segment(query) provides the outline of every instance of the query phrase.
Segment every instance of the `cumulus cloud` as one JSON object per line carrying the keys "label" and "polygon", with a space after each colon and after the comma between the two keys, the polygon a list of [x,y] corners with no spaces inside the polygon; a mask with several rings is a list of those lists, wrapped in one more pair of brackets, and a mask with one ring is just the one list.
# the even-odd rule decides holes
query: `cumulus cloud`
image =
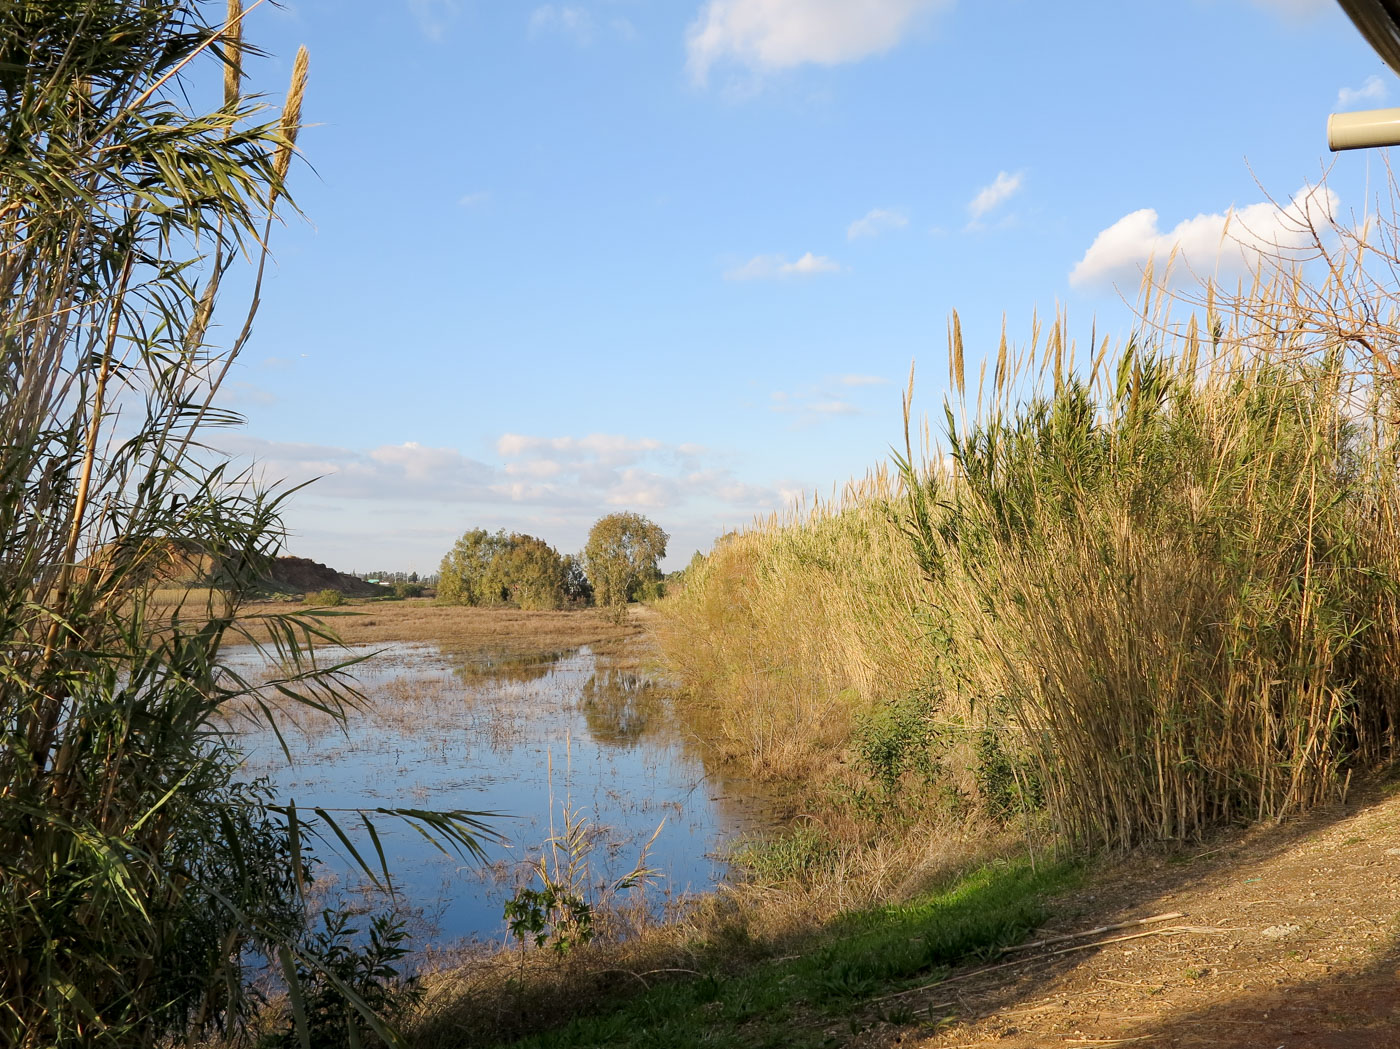
{"label": "cumulus cloud", "polygon": [[1331,222],[1338,203],[1337,195],[1325,187],[1303,186],[1285,207],[1268,201],[1216,213],[1199,214],[1164,232],[1160,229],[1158,212],[1150,207],[1134,211],[1100,232],[1070,275],[1070,283],[1077,286],[1108,285],[1119,281],[1139,279],[1149,262],[1161,267],[1175,254],[1175,264],[1181,270],[1203,276],[1244,273],[1256,268],[1264,257],[1295,254],[1313,241],[1310,226],[1321,227]]}
{"label": "cumulus cloud", "polygon": [[1024,173],[1011,174],[1002,170],[991,183],[981,188],[968,204],[968,211],[973,221],[978,221],[1021,190],[1024,182]]}
{"label": "cumulus cloud", "polygon": [[724,272],[724,279],[737,281],[796,277],[839,272],[841,265],[828,257],[816,255],[810,251],[794,261],[789,261],[784,255],[757,255],[744,264]]}
{"label": "cumulus cloud", "polygon": [[317,498],[394,506],[413,504],[490,506],[498,516],[503,504],[597,515],[607,508],[628,505],[657,509],[704,501],[730,506],[743,515],[780,508],[784,503],[778,490],[739,483],[730,470],[715,463],[716,455],[697,443],[671,445],[655,439],[612,434],[573,436],[502,435],[495,444],[500,461],[493,464],[470,458],[457,449],[426,446],[418,442],[384,445],[369,450],[301,443],[268,441],[240,433],[224,434],[220,448],[262,483],[300,484],[316,478],[309,494]]}
{"label": "cumulus cloud", "polygon": [[616,434],[569,436],[506,434],[497,439],[495,461],[478,461],[459,450],[409,442],[366,449],[264,440],[234,430],[219,433],[220,451],[259,482],[295,485],[320,478],[287,504],[284,517],[292,539],[289,551],[322,560],[342,569],[400,567],[429,572],[466,527],[523,531],[542,537],[562,551],[580,549],[593,520],[617,509],[633,509],[645,512],[673,534],[673,561],[683,565],[693,549],[707,548],[714,537],[742,520],[784,509],[805,486],[790,479],[762,485],[735,476],[727,455],[694,443],[672,444],[650,438]]}
{"label": "cumulus cloud", "polygon": [[593,434],[582,437],[540,437],[507,433],[497,440],[497,452],[504,457],[511,458],[547,453],[556,458],[570,462],[593,460],[613,466],[635,462],[647,454],[664,449],[662,443],[651,438],[633,439],[621,435]]}
{"label": "cumulus cloud", "polygon": [[871,210],[863,217],[851,223],[847,231],[847,240],[854,240],[865,237],[872,237],[906,227],[909,221],[907,215],[899,210],[876,208]]}
{"label": "cumulus cloud", "polygon": [[414,442],[362,450],[312,444],[268,441],[233,432],[220,438],[221,451],[253,462],[256,475],[263,481],[297,484],[319,477],[314,489],[319,496],[355,499],[408,499],[433,498],[454,502],[488,496],[497,471],[490,466],[466,456],[456,449],[428,447]]}
{"label": "cumulus cloud", "polygon": [[859,4],[848,0],[708,0],[687,33],[688,66],[695,83],[704,85],[714,64],[727,60],[760,72],[785,69],[808,63],[832,65],[860,60],[893,48],[930,12],[951,6],[952,0],[864,0]]}
{"label": "cumulus cloud", "polygon": [[1384,101],[1387,95],[1387,86],[1379,75],[1370,75],[1364,82],[1360,88],[1354,88],[1343,87],[1338,93],[1336,104],[1338,108],[1344,109],[1359,105],[1370,103],[1378,103]]}

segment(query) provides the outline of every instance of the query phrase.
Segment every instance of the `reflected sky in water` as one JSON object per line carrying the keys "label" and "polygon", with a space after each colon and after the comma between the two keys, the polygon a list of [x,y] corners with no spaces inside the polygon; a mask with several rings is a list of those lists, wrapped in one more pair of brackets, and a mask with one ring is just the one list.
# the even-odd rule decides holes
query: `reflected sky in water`
{"label": "reflected sky in water", "polygon": [[[553,827],[561,831],[565,803],[593,823],[592,880],[612,880],[630,871],[658,825],[665,822],[648,858],[663,877],[648,891],[655,907],[671,896],[710,889],[727,871],[717,852],[729,838],[767,826],[766,807],[707,780],[699,756],[680,736],[665,689],[634,668],[615,667],[586,649],[524,657],[477,651],[452,653],[434,645],[394,644],[354,670],[374,710],[353,716],[345,731],[326,723],[282,729],[294,759],[290,768],[270,730],[242,732],[248,776],[269,776],[282,799],[294,799],[299,808],[409,807],[500,812],[493,824],[510,843],[488,845],[488,868],[444,856],[415,831],[384,817],[375,821],[403,897],[424,913],[417,932],[443,945],[504,938],[501,908],[521,876],[520,862],[539,855]],[[320,847],[325,871],[337,876],[344,891],[357,887],[350,866]],[[232,653],[230,662],[252,670],[252,650]],[[362,834],[356,842],[363,854],[373,854]]]}

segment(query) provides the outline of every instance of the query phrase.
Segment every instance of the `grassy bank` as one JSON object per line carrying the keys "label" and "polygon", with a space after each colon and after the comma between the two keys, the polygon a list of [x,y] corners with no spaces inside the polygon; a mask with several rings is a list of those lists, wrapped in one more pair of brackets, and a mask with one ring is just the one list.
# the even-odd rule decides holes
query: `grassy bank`
{"label": "grassy bank", "polygon": [[[890,995],[938,981],[953,966],[996,956],[999,948],[1019,941],[1047,917],[1046,896],[1074,883],[1074,867],[1013,862],[988,865],[907,901],[850,912],[824,926],[765,943],[753,940],[738,911],[713,909],[697,916],[682,937],[658,935],[623,950],[582,951],[570,960],[534,958],[514,986],[483,978],[480,968],[430,979],[427,1002],[409,1036],[411,1044],[427,1049],[470,1043],[544,1047],[571,1047],[814,1046],[837,1044],[875,1022],[937,1023],[943,1014],[917,1017]],[[506,1031],[528,1031],[548,1026],[549,1030],[501,1038]]]}

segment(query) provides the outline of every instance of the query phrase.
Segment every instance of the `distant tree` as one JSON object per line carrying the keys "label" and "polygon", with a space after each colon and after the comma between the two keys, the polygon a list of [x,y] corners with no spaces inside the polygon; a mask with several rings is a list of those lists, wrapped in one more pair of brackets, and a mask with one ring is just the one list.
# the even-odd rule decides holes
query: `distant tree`
{"label": "distant tree", "polygon": [[409,572],[408,583],[419,583],[419,574],[415,571]]}
{"label": "distant tree", "polygon": [[499,552],[508,548],[509,539],[503,529],[493,534],[483,529],[474,529],[465,533],[442,560],[438,585],[438,599],[447,604],[474,605],[498,603],[501,599],[498,591],[494,596],[488,590],[487,576],[492,562]]}
{"label": "distant tree", "polygon": [[584,553],[588,576],[593,585],[598,604],[618,610],[624,608],[627,602],[650,591],[654,594],[661,578],[659,562],[665,556],[668,534],[644,516],[634,513],[615,513],[599,519],[591,529]]}
{"label": "distant tree", "polygon": [[549,544],[539,538],[521,533],[489,532],[476,528],[464,534],[442,562],[437,592],[439,600],[445,603],[481,606],[511,603],[527,609],[549,609],[561,607],[566,598],[567,571],[564,560]]}
{"label": "distant tree", "polygon": [[566,572],[564,562],[556,550],[541,539],[525,534],[512,534],[488,566],[483,589],[494,597],[513,603],[523,609],[557,609],[563,604],[565,597]]}

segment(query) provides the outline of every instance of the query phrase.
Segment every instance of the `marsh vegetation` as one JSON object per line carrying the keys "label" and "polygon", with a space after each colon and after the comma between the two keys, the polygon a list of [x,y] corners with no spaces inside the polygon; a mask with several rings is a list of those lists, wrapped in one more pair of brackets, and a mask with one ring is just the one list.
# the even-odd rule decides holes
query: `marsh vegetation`
{"label": "marsh vegetation", "polygon": [[[182,0],[19,4],[0,12],[0,433],[0,935],[0,1041],[7,1045],[354,1044],[537,1038],[540,1044],[812,1044],[951,966],[1001,950],[1035,926],[1083,853],[1194,839],[1227,825],[1284,818],[1345,795],[1353,779],[1393,765],[1400,722],[1400,251],[1393,216],[1353,228],[1300,215],[1312,250],[1274,260],[1234,296],[1151,273],[1132,338],[1077,345],[1063,315],[992,348],[974,384],[956,315],[949,328],[949,404],[935,436],[905,409],[903,453],[834,500],[726,537],[658,601],[665,532],[636,513],[605,516],[576,560],[527,535],[470,531],[448,557],[444,598],[358,604],[329,589],[303,605],[252,603],[283,540],[278,497],[232,471],[202,440],[209,426],[235,422],[217,392],[252,330],[271,231],[284,214],[309,60],[298,54],[287,99],[275,112],[247,94],[241,3],[215,22]],[[223,349],[208,345],[225,278],[251,258],[252,292]],[[409,961],[409,917],[428,940],[499,939],[497,946]],[[172,560],[200,564],[207,587],[164,587]],[[192,113],[197,71],[223,81],[222,101]],[[637,664],[643,629],[658,639],[660,667]],[[717,858],[715,849],[744,827],[761,830]],[[584,567],[604,612],[586,605]]]}

